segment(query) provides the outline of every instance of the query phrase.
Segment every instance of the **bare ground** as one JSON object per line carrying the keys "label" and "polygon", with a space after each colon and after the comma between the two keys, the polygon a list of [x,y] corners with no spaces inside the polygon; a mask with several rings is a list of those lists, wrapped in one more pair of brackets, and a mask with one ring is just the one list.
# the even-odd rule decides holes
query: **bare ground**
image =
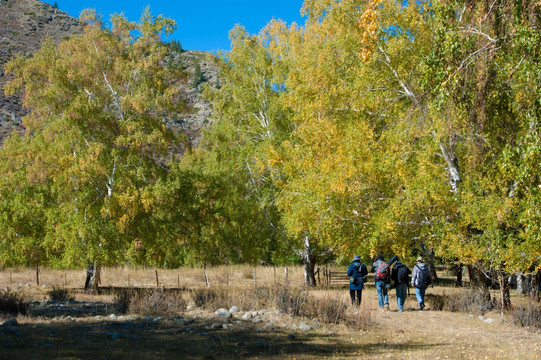
{"label": "bare ground", "polygon": [[[0,332],[0,359],[248,359],[522,359],[541,359],[541,332],[514,326],[507,315],[501,317],[499,312],[488,313],[482,317],[478,314],[453,313],[433,310],[415,311],[415,296],[408,297],[405,313],[397,313],[394,294],[390,297],[391,311],[381,312],[377,309],[377,297],[374,289],[366,289],[364,293],[361,311],[371,314],[372,324],[366,331],[353,330],[340,326],[323,325],[309,319],[300,319],[282,315],[271,309],[257,313],[260,322],[241,319],[242,312],[232,319],[220,319],[212,312],[195,308],[176,317],[162,318],[144,318],[136,315],[72,317],[66,312],[55,318],[19,316],[16,325],[2,325]],[[429,292],[443,292],[447,289],[433,288]],[[348,296],[346,291],[342,291],[344,297]],[[303,325],[310,329],[302,331]]]}

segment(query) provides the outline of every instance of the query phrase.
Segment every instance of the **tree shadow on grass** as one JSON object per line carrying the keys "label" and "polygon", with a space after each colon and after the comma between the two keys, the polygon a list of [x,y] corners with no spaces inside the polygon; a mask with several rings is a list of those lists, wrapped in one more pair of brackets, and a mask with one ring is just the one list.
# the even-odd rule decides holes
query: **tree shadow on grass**
{"label": "tree shadow on grass", "polygon": [[180,318],[155,321],[148,319],[138,319],[129,321],[89,320],[82,321],[24,324],[0,327],[0,358],[4,360],[17,359],[131,359],[223,359],[256,358],[260,359],[303,358],[348,357],[359,353],[372,354],[384,354],[427,347],[427,345],[410,343],[398,344],[372,344],[366,345],[352,344],[347,338],[334,334],[322,334],[316,331],[292,334],[283,329],[262,330],[250,322],[232,323],[232,329],[209,330],[210,320]]}

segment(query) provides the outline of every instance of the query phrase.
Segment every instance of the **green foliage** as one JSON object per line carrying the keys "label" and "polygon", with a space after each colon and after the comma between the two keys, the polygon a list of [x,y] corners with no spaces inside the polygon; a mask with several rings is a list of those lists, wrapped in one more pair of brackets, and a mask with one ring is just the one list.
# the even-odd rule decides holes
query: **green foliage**
{"label": "green foliage", "polygon": [[[88,22],[83,35],[71,38],[56,46],[49,41],[31,58],[19,57],[7,64],[6,70],[15,77],[6,87],[8,95],[22,89],[26,92],[24,105],[30,112],[23,120],[26,131],[25,137],[14,133],[1,149],[0,166],[6,176],[2,178],[2,209],[0,222],[3,238],[0,249],[4,263],[13,265],[41,260],[55,266],[84,266],[89,262],[112,264],[122,262],[134,239],[152,237],[152,228],[144,226],[150,221],[148,188],[166,175],[163,164],[168,161],[168,152],[172,146],[181,146],[180,138],[166,129],[162,121],[164,115],[183,109],[184,104],[178,101],[178,90],[174,83],[184,75],[173,68],[163,68],[162,63],[167,51],[158,34],[171,32],[175,23],[160,16],[154,18],[147,9],[138,25],[119,15],[113,15],[111,30],[103,29],[100,18],[92,11],[85,11],[80,17]],[[142,34],[134,39],[130,32],[138,28]]]}

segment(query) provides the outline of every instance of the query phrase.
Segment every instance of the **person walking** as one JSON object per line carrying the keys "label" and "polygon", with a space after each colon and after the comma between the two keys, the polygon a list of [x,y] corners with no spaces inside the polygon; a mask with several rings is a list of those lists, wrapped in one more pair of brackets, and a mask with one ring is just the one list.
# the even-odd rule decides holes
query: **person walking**
{"label": "person walking", "polygon": [[368,273],[367,268],[364,264],[361,263],[360,255],[355,255],[352,261],[347,270],[347,275],[350,276],[350,296],[352,305],[360,306],[361,304],[363,285],[364,282]]}
{"label": "person walking", "polygon": [[391,275],[391,279],[393,280],[394,287],[396,288],[397,304],[399,312],[403,312],[404,304],[406,299],[407,293],[407,289],[409,285],[409,276],[412,272],[408,267],[397,260],[394,265]]}
{"label": "person walking", "polygon": [[419,310],[423,310],[425,306],[424,300],[427,287],[431,284],[431,279],[430,272],[426,264],[423,263],[423,259],[420,255],[416,261],[416,265],[414,266],[412,275],[411,284],[415,289],[416,297],[418,302],[418,306]]}
{"label": "person walking", "polygon": [[376,258],[371,270],[375,275],[375,284],[378,296],[378,301],[380,310],[389,309],[388,292],[389,287],[390,289],[390,279],[389,266],[384,260],[383,254],[379,253]]}

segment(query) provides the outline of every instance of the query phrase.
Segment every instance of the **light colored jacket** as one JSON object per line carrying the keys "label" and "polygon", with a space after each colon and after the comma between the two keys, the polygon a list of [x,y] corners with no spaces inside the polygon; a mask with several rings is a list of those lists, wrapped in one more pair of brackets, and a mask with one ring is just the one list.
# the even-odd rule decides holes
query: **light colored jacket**
{"label": "light colored jacket", "polygon": [[422,268],[426,267],[426,264],[419,262],[413,267],[413,271],[411,280],[411,284],[413,287],[417,287],[419,284],[419,274]]}

